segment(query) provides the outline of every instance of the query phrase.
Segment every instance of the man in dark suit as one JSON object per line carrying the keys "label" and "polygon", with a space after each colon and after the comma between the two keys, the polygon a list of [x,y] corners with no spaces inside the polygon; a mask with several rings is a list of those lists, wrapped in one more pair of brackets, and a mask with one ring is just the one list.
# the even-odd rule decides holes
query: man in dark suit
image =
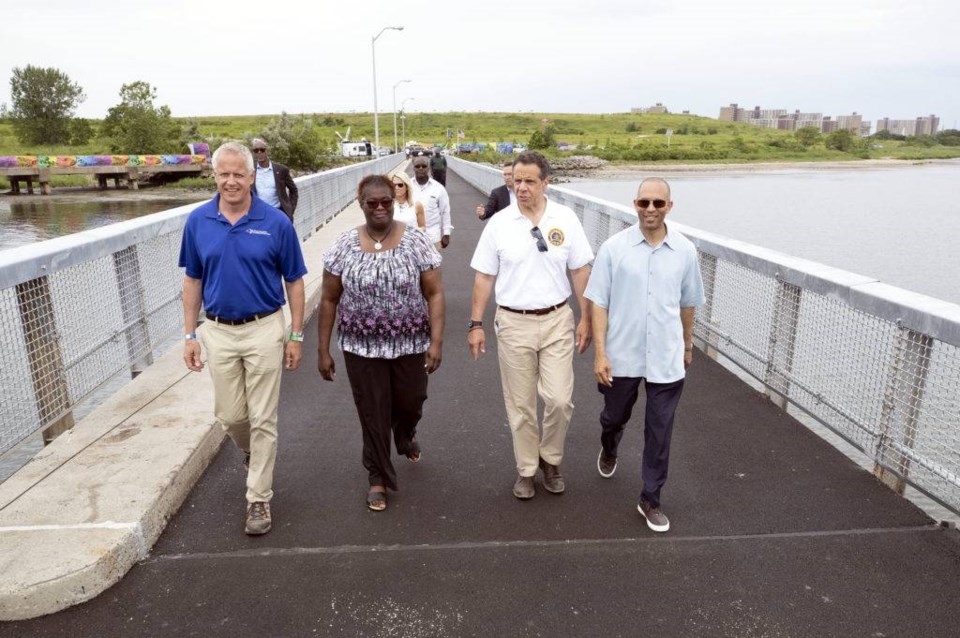
{"label": "man in dark suit", "polygon": [[485,221],[491,217],[497,212],[505,208],[517,200],[513,192],[513,161],[507,161],[502,166],[502,172],[505,184],[492,190],[485,206],[478,206],[476,212],[478,219]]}
{"label": "man in dark suit", "polygon": [[258,196],[272,206],[284,212],[292,223],[298,200],[298,190],[287,166],[270,160],[266,141],[260,138],[254,138],[251,143],[251,147],[256,163],[256,179],[253,190]]}

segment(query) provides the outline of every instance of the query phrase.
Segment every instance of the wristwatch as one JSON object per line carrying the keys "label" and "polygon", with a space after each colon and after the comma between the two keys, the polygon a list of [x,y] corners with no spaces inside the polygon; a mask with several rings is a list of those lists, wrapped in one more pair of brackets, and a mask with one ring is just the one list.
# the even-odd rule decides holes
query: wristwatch
{"label": "wristwatch", "polygon": [[288,338],[288,341],[297,342],[303,342],[304,338],[303,332],[299,332],[291,331]]}
{"label": "wristwatch", "polygon": [[483,327],[483,320],[470,320],[467,324],[467,330],[470,331],[474,329]]}

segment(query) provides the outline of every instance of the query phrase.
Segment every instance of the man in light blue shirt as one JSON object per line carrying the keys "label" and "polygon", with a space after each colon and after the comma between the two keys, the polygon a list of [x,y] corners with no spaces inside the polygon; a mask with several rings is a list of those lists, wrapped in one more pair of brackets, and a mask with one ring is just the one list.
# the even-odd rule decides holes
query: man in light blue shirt
{"label": "man in light blue shirt", "polygon": [[254,138],[251,143],[251,151],[254,155],[256,166],[254,193],[268,204],[284,212],[292,223],[298,200],[298,189],[287,166],[271,160],[268,153],[268,144],[261,138]]}
{"label": "man in light blue shirt", "polygon": [[592,301],[593,331],[595,347],[595,373],[605,402],[600,418],[602,429],[598,469],[603,478],[611,478],[617,466],[617,449],[637,398],[640,383],[645,382],[646,398],[642,471],[643,485],[638,508],[652,531],[667,532],[670,522],[660,508],[660,493],[667,477],[671,437],[675,414],[684,383],[685,371],[692,361],[694,312],[705,300],[695,245],[679,233],[668,229],[664,219],[673,207],[668,183],[660,178],[648,178],[641,183],[634,204],[640,222],[611,237],[599,249],[585,294]]}

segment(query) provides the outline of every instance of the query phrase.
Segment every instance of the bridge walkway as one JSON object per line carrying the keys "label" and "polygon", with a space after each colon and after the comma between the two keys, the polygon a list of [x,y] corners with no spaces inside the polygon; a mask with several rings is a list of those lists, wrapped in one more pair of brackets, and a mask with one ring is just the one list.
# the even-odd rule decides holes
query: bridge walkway
{"label": "bridge walkway", "polygon": [[456,229],[442,268],[448,307],[443,366],[432,378],[419,435],[424,455],[419,465],[397,459],[401,491],[390,496],[388,511],[373,514],[363,505],[367,478],[361,464],[359,427],[341,357],[335,383],[322,382],[316,370],[316,320],[308,324],[303,367],[284,378],[273,531],[263,538],[243,535],[243,469],[238,451],[227,442],[150,554],[114,587],[89,602],[40,619],[0,624],[0,636],[235,636],[494,636],[884,636],[957,635],[959,621],[960,534],[944,529],[716,363],[696,351],[678,416],[670,479],[664,491],[664,507],[673,522],[669,534],[654,535],[635,509],[640,483],[642,397],[622,445],[620,467],[610,481],[597,474],[600,397],[592,380],[592,351],[576,359],[575,411],[562,467],[568,491],[560,497],[539,490],[533,501],[519,502],[510,495],[514,465],[498,376],[495,339],[480,362],[471,361],[464,341],[472,281],[469,260],[482,227],[472,210],[484,197],[453,173],[448,178]]}

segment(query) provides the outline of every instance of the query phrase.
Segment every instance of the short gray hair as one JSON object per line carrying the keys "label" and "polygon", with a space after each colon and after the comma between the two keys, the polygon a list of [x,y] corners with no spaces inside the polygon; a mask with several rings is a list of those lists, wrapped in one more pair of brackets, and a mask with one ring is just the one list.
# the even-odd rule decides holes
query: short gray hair
{"label": "short gray hair", "polygon": [[256,137],[251,140],[250,145],[251,147],[256,146],[258,142],[262,144],[263,147],[269,148],[269,145],[266,140],[260,137]]}
{"label": "short gray hair", "polygon": [[224,143],[215,150],[212,157],[212,165],[215,172],[220,158],[224,153],[240,155],[244,160],[248,171],[252,174],[254,170],[254,159],[252,153],[246,145],[236,141],[232,141]]}

